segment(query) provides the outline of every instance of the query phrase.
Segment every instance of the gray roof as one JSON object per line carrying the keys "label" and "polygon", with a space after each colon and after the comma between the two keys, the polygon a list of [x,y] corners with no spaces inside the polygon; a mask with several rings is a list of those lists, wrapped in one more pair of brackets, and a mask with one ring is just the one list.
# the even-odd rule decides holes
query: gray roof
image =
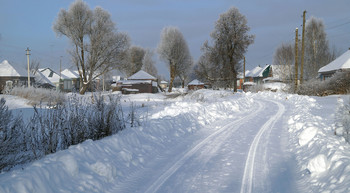
{"label": "gray roof", "polygon": [[133,75],[128,78],[130,80],[151,80],[158,79],[148,73],[142,70],[141,70],[139,71]]}

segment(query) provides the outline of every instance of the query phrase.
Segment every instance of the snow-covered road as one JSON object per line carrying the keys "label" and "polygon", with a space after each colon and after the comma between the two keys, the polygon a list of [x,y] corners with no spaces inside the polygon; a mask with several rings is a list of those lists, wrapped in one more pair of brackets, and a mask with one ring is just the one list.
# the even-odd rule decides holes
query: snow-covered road
{"label": "snow-covered road", "polygon": [[[162,95],[127,95],[122,97],[123,107],[129,108],[131,102],[140,107],[136,113],[141,124],[124,130],[115,135],[96,141],[88,140],[80,144],[69,147],[69,149],[52,154],[34,162],[0,174],[0,193],[69,192],[149,192],[243,192],[350,192],[350,147],[341,136],[334,136],[334,126],[336,103],[340,100],[339,96],[320,98],[277,93],[233,93],[229,91],[200,90],[195,92],[169,99]],[[10,108],[21,111],[17,107],[10,103]]]}
{"label": "snow-covered road", "polygon": [[[281,135],[286,135],[287,130],[282,127],[282,117],[286,112],[285,107],[282,103],[265,100],[257,100],[252,108],[240,117],[234,117],[218,121],[208,125],[195,135],[187,137],[184,141],[193,141],[193,144],[189,145],[185,142],[174,147],[145,165],[145,169],[139,171],[133,175],[124,183],[119,183],[109,191],[112,192],[145,192],[149,193],[154,192],[274,192],[278,191],[289,192],[296,192],[290,189],[288,191],[279,189],[280,186],[275,186],[274,177],[284,177],[286,173],[290,177],[292,172],[289,167],[279,167],[282,166],[289,166],[290,162],[287,163],[285,158],[287,154],[287,146],[281,146],[282,141]],[[282,182],[278,183],[284,183],[283,188],[287,186],[292,187],[294,182],[289,180]],[[278,167],[274,166],[278,163]]]}

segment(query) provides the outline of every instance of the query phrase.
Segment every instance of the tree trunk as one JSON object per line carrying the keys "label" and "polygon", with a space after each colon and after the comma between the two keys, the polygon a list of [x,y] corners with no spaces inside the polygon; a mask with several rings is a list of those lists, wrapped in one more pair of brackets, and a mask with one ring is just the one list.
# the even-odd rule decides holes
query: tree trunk
{"label": "tree trunk", "polygon": [[170,82],[168,92],[172,92],[173,82],[175,78],[175,67],[176,66],[172,65],[170,67]]}
{"label": "tree trunk", "polygon": [[81,95],[84,95],[88,88],[90,83],[85,84],[83,83],[79,92]]}

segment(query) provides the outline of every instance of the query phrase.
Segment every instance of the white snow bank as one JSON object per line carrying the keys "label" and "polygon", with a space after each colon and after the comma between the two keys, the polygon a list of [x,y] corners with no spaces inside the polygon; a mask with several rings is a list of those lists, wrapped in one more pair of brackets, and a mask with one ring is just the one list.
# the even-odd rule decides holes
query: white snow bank
{"label": "white snow bank", "polygon": [[299,183],[305,186],[301,188],[301,192],[350,192],[350,145],[345,142],[344,138],[334,135],[336,118],[335,113],[338,96],[321,97],[312,97],[291,95],[287,98],[291,103],[293,111],[288,121],[290,135],[291,151],[295,153],[296,158],[300,175]]}
{"label": "white snow bank", "polygon": [[312,127],[309,127],[303,130],[299,136],[299,142],[300,146],[302,146],[310,142],[315,136],[317,134],[318,128],[316,127],[310,126]]}
{"label": "white snow bank", "polygon": [[145,117],[141,126],[126,129],[113,136],[108,137],[98,141],[88,140],[80,144],[73,146],[66,150],[49,155],[28,165],[22,169],[21,168],[0,174],[0,193],[20,192],[23,193],[46,192],[113,192],[111,189],[115,184],[126,179],[136,171],[143,167],[144,163],[153,159],[162,152],[182,142],[184,138],[192,133],[196,132],[205,125],[223,120],[229,117],[240,116],[249,113],[255,103],[251,97],[247,97],[243,94],[234,94],[228,91],[207,91],[209,92],[198,91],[186,96],[173,99],[165,99],[162,94],[153,95],[145,94],[123,96],[121,100],[124,107],[127,108],[132,102],[138,106],[144,106],[137,109],[137,114],[141,117]]}
{"label": "white snow bank", "polygon": [[328,168],[328,166],[329,164],[326,156],[322,154],[320,154],[310,160],[307,167],[310,172],[315,175],[316,173],[316,175],[320,173],[325,172]]}

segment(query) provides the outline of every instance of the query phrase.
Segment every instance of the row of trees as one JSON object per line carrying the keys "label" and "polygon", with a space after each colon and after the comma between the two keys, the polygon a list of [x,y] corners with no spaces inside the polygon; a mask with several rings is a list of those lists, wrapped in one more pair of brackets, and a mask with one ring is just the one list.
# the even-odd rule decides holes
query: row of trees
{"label": "row of trees", "polygon": [[[108,12],[99,7],[91,10],[86,3],[81,0],[77,0],[71,4],[68,10],[61,9],[53,26],[53,29],[58,36],[64,36],[68,38],[72,44],[72,48],[69,52],[80,76],[82,87],[79,92],[83,95],[92,81],[98,77],[113,69],[118,69],[124,72],[128,77],[141,69],[157,77],[157,70],[153,59],[154,53],[152,50],[143,48],[138,46],[131,46],[129,36],[125,33],[118,32]],[[233,87],[236,91],[236,76],[241,67],[241,62],[249,45],[253,43],[254,36],[248,34],[249,30],[245,16],[239,13],[238,8],[231,8],[229,11],[221,15],[215,25],[215,29],[211,34],[212,42],[206,41],[202,48],[203,54],[194,68],[195,75],[201,79],[209,80],[213,84],[222,84],[226,87]],[[162,60],[168,65],[170,73],[170,81],[169,92],[171,92],[173,84],[175,78],[180,78],[183,87],[185,82],[189,77],[194,65],[186,40],[180,30],[176,27],[170,26],[163,29],[161,33],[160,43],[158,45],[157,52]]]}
{"label": "row of trees", "polygon": [[93,80],[109,71],[116,69],[123,71],[126,75],[130,75],[138,71],[142,68],[157,77],[157,71],[154,65],[153,52],[142,48],[138,46],[130,46],[130,38],[126,33],[118,32],[113,21],[112,21],[109,13],[100,7],[91,10],[87,4],[81,0],[77,0],[71,4],[68,10],[61,9],[56,20],[53,25],[53,29],[57,36],[64,36],[68,38],[72,44],[72,48],[69,52],[79,74],[82,86],[79,92],[83,95]]}
{"label": "row of trees", "polygon": [[[330,49],[328,40],[326,35],[325,28],[324,24],[322,20],[314,17],[312,17],[306,22],[305,29],[305,40],[304,73],[304,80],[315,80],[318,76],[318,70],[322,67],[326,65],[336,58],[336,51]],[[294,66],[295,62],[295,43],[283,43],[276,49],[273,60],[273,64],[277,66],[275,73],[285,82],[289,82],[295,79],[295,70]],[[299,55],[297,60],[301,60],[300,55]],[[302,45],[298,45],[298,49],[300,49]],[[301,50],[297,51],[301,54]],[[302,62],[298,62],[299,64]]]}

